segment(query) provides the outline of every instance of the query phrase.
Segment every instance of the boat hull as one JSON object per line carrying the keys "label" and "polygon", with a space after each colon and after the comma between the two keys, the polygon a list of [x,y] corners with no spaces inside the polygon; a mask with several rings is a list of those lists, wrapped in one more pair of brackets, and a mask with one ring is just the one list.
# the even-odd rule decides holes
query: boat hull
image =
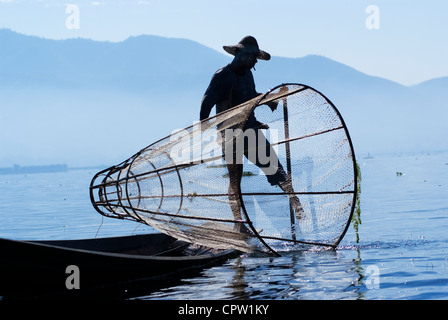
{"label": "boat hull", "polygon": [[162,286],[166,279],[172,280],[191,274],[208,266],[219,264],[239,254],[236,250],[218,251],[207,248],[194,246],[177,240],[167,235],[158,233],[154,234],[112,238],[77,240],[49,241],[20,241],[0,239],[0,249],[3,255],[0,265],[0,272],[2,279],[0,283],[0,295],[5,297],[12,296],[44,296],[48,294],[69,295],[80,295],[109,288],[109,293],[114,294],[112,288],[123,287],[131,287],[131,283],[135,284],[145,282],[142,289],[149,290]]}

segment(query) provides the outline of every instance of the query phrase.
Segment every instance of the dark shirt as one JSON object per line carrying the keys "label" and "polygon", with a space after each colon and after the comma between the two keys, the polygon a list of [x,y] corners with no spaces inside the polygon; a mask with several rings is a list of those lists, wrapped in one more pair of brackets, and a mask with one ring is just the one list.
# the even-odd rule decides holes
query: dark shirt
{"label": "dark shirt", "polygon": [[[211,110],[216,104],[216,113],[219,113],[234,107],[251,99],[259,95],[255,89],[254,79],[251,71],[247,70],[241,75],[233,72],[229,64],[219,70],[214,74],[208,87],[203,97],[200,112],[200,120],[204,120],[210,116]],[[246,124],[246,128],[258,125],[260,124],[255,118],[254,114],[252,112]]]}

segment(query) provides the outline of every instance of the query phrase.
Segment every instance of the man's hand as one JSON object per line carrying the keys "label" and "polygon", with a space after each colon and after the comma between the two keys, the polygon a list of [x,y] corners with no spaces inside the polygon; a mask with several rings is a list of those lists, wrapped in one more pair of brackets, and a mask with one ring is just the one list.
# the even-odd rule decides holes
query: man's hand
{"label": "man's hand", "polygon": [[272,102],[268,102],[267,104],[270,108],[273,113],[277,108],[278,104],[278,101],[270,101]]}
{"label": "man's hand", "polygon": [[204,119],[206,120],[202,120],[199,125],[200,125],[200,131],[203,132],[208,129],[213,125],[213,120],[211,121],[208,119]]}
{"label": "man's hand", "polygon": [[267,124],[259,122],[260,121],[256,121],[256,124],[254,128],[257,129],[269,129],[269,126]]}

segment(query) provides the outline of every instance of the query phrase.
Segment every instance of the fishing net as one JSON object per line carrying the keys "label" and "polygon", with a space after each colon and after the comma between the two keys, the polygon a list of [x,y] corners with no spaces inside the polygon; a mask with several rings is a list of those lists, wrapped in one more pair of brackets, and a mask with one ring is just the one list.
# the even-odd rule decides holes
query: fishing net
{"label": "fishing net", "polygon": [[348,228],[354,208],[356,197],[356,163],[352,145],[347,129],[339,112],[325,96],[308,86],[296,84],[285,84],[274,88],[267,93],[245,103],[172,134],[150,145],[123,162],[96,174],[92,180],[90,190],[92,203],[98,212],[108,217],[133,220],[148,225],[178,239],[215,248],[232,248],[247,252],[257,251],[276,252],[292,245],[315,245],[335,247],[340,242]]}

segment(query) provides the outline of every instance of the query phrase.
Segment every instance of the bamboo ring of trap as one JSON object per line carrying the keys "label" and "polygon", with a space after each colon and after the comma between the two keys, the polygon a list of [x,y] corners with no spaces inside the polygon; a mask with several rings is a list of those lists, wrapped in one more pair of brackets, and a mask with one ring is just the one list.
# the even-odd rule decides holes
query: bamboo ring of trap
{"label": "bamboo ring of trap", "polygon": [[[174,133],[150,145],[123,162],[99,172],[93,177],[90,188],[90,196],[95,209],[104,216],[141,222],[181,240],[216,248],[233,248],[246,252],[259,251],[276,253],[287,248],[313,245],[336,247],[347,232],[356,202],[357,176],[355,155],[348,130],[337,108],[323,94],[308,86],[300,84],[283,84],[247,102]],[[251,155],[262,156],[260,150],[269,150],[263,159],[271,164],[279,163],[284,168],[292,187],[286,191],[268,183],[266,168],[260,167]],[[244,170],[237,185],[230,185],[230,158],[234,161],[241,161]],[[269,129],[260,130],[256,135],[251,135],[246,125],[252,111],[260,122],[268,125]],[[260,141],[267,141],[268,147],[259,148],[259,142],[242,147],[228,146],[230,142],[250,140],[254,136]],[[292,202],[297,198],[303,211],[298,213]],[[230,132],[232,139],[225,135]],[[235,203],[239,207],[235,213]]]}

